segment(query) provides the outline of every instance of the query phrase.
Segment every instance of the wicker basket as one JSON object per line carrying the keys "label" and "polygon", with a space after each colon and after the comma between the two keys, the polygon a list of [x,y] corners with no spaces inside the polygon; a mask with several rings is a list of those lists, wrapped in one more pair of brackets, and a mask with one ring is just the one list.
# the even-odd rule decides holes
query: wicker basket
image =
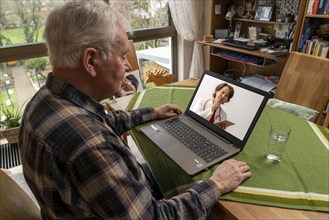
{"label": "wicker basket", "polygon": [[14,128],[6,129],[1,131],[3,137],[7,139],[7,141],[11,144],[16,143],[18,142],[18,138],[19,132],[20,127],[16,127]]}

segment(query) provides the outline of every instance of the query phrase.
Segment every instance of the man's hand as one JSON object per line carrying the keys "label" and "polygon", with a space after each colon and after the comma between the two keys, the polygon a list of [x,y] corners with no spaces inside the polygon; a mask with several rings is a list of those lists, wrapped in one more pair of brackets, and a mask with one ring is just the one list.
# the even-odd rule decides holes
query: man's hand
{"label": "man's hand", "polygon": [[178,115],[182,113],[181,109],[176,105],[174,104],[166,104],[157,108],[155,108],[156,117],[160,119],[162,119]]}
{"label": "man's hand", "polygon": [[219,166],[218,167],[213,174],[209,179],[213,181],[216,184],[220,191],[221,195],[222,195],[233,190],[239,186],[242,181],[243,183],[243,181],[251,176],[251,172],[249,171],[249,167],[245,162],[239,161],[232,159],[228,159],[230,160],[225,161]]}

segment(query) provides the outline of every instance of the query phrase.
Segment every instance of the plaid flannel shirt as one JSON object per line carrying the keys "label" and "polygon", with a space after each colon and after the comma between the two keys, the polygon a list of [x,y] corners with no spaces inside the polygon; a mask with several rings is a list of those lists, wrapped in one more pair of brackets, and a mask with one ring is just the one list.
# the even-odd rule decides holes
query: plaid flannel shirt
{"label": "plaid flannel shirt", "polygon": [[56,78],[50,72],[45,86],[39,90],[26,107],[23,118],[20,132],[19,143],[25,179],[35,196],[45,217],[52,219],[63,218],[122,219],[204,219],[219,198],[219,192],[214,183],[208,180],[197,185],[186,192],[170,199],[156,200],[152,195],[150,187],[142,169],[120,136],[124,132],[156,117],[153,108],[145,108],[128,112],[120,111],[105,113],[102,105],[72,86]]}

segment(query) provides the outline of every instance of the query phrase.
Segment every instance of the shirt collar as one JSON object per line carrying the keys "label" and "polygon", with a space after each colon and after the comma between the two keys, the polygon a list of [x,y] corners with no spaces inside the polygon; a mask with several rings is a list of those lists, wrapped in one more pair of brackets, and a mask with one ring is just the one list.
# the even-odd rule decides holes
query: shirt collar
{"label": "shirt collar", "polygon": [[46,85],[47,89],[48,89],[59,96],[75,104],[76,105],[86,109],[86,110],[97,113],[104,114],[104,107],[98,102],[92,98],[76,88],[70,84],[56,77],[54,77],[53,73],[49,73],[47,78]]}

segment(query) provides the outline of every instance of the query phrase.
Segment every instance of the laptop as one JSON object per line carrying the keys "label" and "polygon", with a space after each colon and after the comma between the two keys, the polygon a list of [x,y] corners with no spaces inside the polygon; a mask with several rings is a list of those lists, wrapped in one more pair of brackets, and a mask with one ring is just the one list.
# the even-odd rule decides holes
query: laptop
{"label": "laptop", "polygon": [[[206,170],[211,166],[229,158],[237,154],[242,151],[270,95],[262,90],[260,90],[219,74],[208,71],[204,71],[184,114],[149,124],[141,127],[141,131],[158,147],[189,175],[194,175],[202,171]],[[203,116],[200,115],[200,103],[211,99],[217,85],[226,83],[232,86],[234,90],[234,94],[230,101],[222,105],[221,115],[223,116],[220,123],[225,124],[225,128],[218,125],[218,123],[211,122]]]}

